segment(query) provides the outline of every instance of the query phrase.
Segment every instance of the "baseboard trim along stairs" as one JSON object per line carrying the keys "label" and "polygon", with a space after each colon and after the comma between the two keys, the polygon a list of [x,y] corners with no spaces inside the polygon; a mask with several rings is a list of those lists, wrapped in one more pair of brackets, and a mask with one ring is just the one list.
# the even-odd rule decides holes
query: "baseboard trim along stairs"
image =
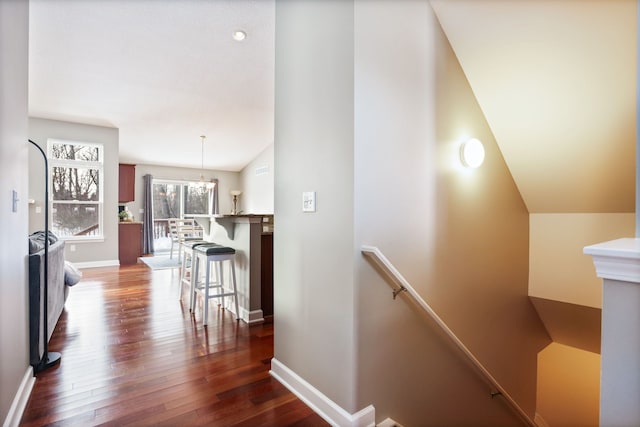
{"label": "baseboard trim along stairs", "polygon": [[346,427],[375,427],[375,408],[370,405],[352,415],[338,405],[290,369],[275,358],[271,359],[271,369],[270,374],[281,383],[330,424],[335,426]]}
{"label": "baseboard trim along stairs", "polygon": [[379,423],[376,427],[405,427],[403,426],[392,419],[390,418],[386,418],[386,419]]}

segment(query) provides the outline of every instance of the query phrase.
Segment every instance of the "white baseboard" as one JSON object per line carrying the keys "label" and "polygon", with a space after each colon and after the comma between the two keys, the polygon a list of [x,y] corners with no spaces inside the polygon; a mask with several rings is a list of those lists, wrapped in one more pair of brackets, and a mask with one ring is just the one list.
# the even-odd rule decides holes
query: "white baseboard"
{"label": "white baseboard", "polygon": [[[246,323],[250,325],[264,323],[264,318],[262,309],[250,311],[242,307],[239,307],[240,313],[239,318]],[[235,314],[235,308],[234,304],[230,303],[233,299],[229,299],[229,303],[225,303],[225,310],[227,310],[234,314]]]}
{"label": "white baseboard", "polygon": [[120,266],[119,260],[104,260],[102,261],[80,262],[74,262],[73,264],[79,269],[94,268],[103,267]]}
{"label": "white baseboard", "polygon": [[3,427],[18,427],[35,382],[35,378],[33,375],[32,367],[28,367],[17,391],[7,415],[3,423]]}
{"label": "white baseboard", "polygon": [[242,314],[240,318],[250,325],[264,323],[264,318],[262,309],[256,310],[248,311],[242,308],[240,310]]}
{"label": "white baseboard", "polygon": [[391,418],[387,418],[384,420],[375,427],[403,427],[403,426],[392,419]]}
{"label": "white baseboard", "polygon": [[345,427],[375,427],[375,408],[370,405],[352,415],[342,408],[298,375],[276,359],[274,357],[271,361],[271,369],[270,374],[310,407],[319,415],[329,423],[334,426]]}

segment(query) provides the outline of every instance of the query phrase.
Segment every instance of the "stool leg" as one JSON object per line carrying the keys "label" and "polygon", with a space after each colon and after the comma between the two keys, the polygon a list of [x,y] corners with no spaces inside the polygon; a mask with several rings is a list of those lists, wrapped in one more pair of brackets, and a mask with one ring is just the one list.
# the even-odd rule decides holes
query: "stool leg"
{"label": "stool leg", "polygon": [[239,308],[237,291],[236,282],[235,263],[234,259],[230,259],[231,267],[231,277],[233,289],[236,314],[235,315],[236,320],[239,320],[240,316],[239,315]]}
{"label": "stool leg", "polygon": [[210,274],[210,263],[208,259],[206,260],[205,275],[205,280],[204,297],[203,302],[204,306],[203,315],[203,325],[206,326],[208,321],[209,294]]}
{"label": "stool leg", "polygon": [[183,286],[183,282],[186,276],[186,256],[185,256],[181,264],[181,269],[179,277],[179,289],[178,300],[181,300],[182,298]]}
{"label": "stool leg", "polygon": [[190,303],[189,308],[190,312],[195,312],[196,294],[196,288],[198,285],[198,279],[200,272],[199,273],[200,257],[196,254],[192,254],[192,262],[190,282],[191,286],[190,291]]}
{"label": "stool leg", "polygon": [[[219,287],[217,289],[217,294],[221,294],[225,292],[224,285],[224,261],[219,261],[218,263],[217,261],[218,269],[218,283]],[[222,297],[218,299],[218,305],[223,305],[221,306],[225,307],[224,301],[224,297]]]}

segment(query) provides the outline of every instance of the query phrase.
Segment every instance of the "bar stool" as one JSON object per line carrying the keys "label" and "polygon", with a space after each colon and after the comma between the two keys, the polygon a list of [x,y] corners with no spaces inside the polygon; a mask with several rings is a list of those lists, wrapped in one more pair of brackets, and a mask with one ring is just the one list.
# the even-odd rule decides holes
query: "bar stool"
{"label": "bar stool", "polygon": [[[194,285],[192,288],[192,306],[195,306],[195,301],[197,293],[201,294],[203,298],[204,313],[203,314],[203,325],[207,326],[209,299],[214,298],[221,298],[224,302],[224,297],[233,296],[235,307],[235,319],[239,320],[239,309],[238,302],[235,269],[235,249],[212,243],[207,244],[195,245],[192,249],[194,254],[197,258],[193,274],[195,278]],[[224,261],[228,261],[230,271],[231,289],[226,289],[223,274]],[[201,260],[205,266],[204,282],[199,281],[199,268]],[[215,280],[211,280],[211,263],[214,263]],[[214,288],[217,292],[215,295],[210,293]]]}
{"label": "bar stool", "polygon": [[181,262],[181,269],[179,279],[179,291],[178,299],[182,300],[183,286],[186,284],[189,288],[189,296],[190,294],[189,303],[189,310],[192,311],[193,305],[193,300],[192,296],[194,283],[194,264],[195,260],[193,256],[193,247],[199,245],[209,243],[211,243],[203,240],[190,240],[188,241],[181,242],[183,256]]}

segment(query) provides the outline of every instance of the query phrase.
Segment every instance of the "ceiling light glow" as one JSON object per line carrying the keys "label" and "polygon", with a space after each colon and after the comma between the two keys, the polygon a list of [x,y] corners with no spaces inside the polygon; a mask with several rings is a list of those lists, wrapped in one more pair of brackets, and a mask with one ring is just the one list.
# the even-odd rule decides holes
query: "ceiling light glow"
{"label": "ceiling light glow", "polygon": [[243,41],[246,37],[247,35],[245,31],[241,30],[235,30],[232,35],[234,40],[239,41]]}

